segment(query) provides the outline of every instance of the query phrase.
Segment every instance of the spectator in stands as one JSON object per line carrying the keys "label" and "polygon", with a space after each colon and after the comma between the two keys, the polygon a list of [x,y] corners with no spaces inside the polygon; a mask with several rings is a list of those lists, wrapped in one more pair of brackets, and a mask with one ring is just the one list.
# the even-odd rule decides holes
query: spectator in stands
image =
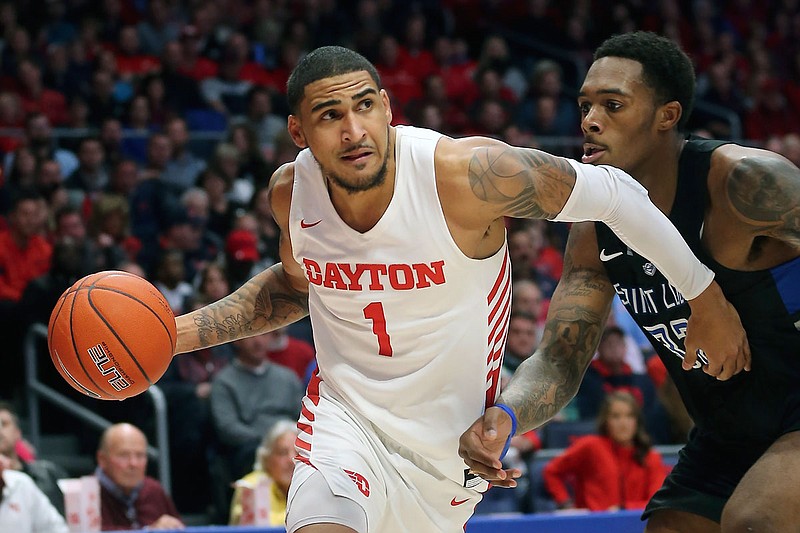
{"label": "spectator in stands", "polygon": [[124,260],[134,260],[141,248],[141,242],[131,234],[130,225],[130,205],[126,197],[118,194],[104,193],[97,198],[89,218],[88,232],[96,247],[101,250],[104,257],[103,263],[97,270],[116,268],[116,265]]}
{"label": "spectator in stands", "polygon": [[69,531],[64,519],[50,502],[45,495],[27,475],[10,467],[10,459],[0,454],[0,492],[3,496],[0,500],[0,531],[19,533],[68,533]]}
{"label": "spectator in stands", "polygon": [[46,207],[42,198],[36,191],[29,189],[22,189],[15,194],[8,217],[8,228],[0,232],[0,300],[8,307],[19,301],[23,291],[31,280],[47,272],[50,266],[52,247],[43,236]]}
{"label": "spectator in stands", "polygon": [[[284,525],[289,487],[294,469],[294,460],[295,452],[294,445],[298,430],[296,421],[289,419],[279,419],[273,425],[263,439],[255,454],[255,463],[252,471],[239,481],[249,484],[254,485],[264,479],[270,480],[269,499],[269,524],[275,526]],[[242,518],[242,488],[237,485],[231,504],[229,525],[238,525]]]}
{"label": "spectator in stands", "polygon": [[246,114],[247,106],[247,94],[253,86],[252,82],[240,79],[240,72],[244,63],[242,59],[232,50],[226,50],[221,60],[218,71],[215,76],[203,79],[200,83],[201,94],[206,102],[212,109],[229,117]]}
{"label": "spectator in stands", "polygon": [[518,125],[529,131],[537,131],[537,126],[544,123],[540,115],[542,108],[540,101],[541,97],[549,98],[550,103],[545,105],[549,107],[552,114],[552,120],[546,132],[542,132],[543,135],[576,135],[580,133],[577,125],[579,121],[578,110],[574,103],[574,99],[565,93],[563,86],[563,71],[559,64],[551,60],[543,59],[536,63],[530,74],[530,83],[527,96],[520,104],[516,117]]}
{"label": "spectator in stands", "polygon": [[216,147],[211,164],[216,170],[222,174],[226,182],[230,183],[230,189],[227,194],[229,199],[240,207],[247,205],[251,198],[255,187],[253,182],[248,176],[241,174],[242,170],[241,164],[243,155],[237,146],[230,142],[221,142]]}
{"label": "spectator in stands", "polygon": [[105,166],[105,155],[102,143],[98,137],[88,136],[80,140],[77,153],[80,166],[65,180],[65,186],[70,193],[72,205],[81,206],[85,200],[89,202],[86,212],[91,212],[91,205],[99,193],[107,188],[109,183],[109,176]]}
{"label": "spectator in stands", "polygon": [[182,30],[180,36],[180,57],[177,72],[199,82],[216,76],[218,71],[218,66],[214,61],[201,55],[202,40],[203,36],[200,33],[197,26],[191,25],[186,25]]}
{"label": "spectator in stands", "polygon": [[194,291],[192,287],[186,280],[183,253],[177,249],[164,249],[160,254],[154,278],[154,285],[164,296],[176,316],[187,312],[191,310]]}
{"label": "spectator in stands", "polygon": [[627,509],[642,509],[662,483],[666,475],[666,468],[659,453],[651,447],[650,439],[645,430],[643,417],[638,401],[627,391],[615,391],[604,398],[598,418],[598,434],[579,437],[559,456],[551,461],[544,469],[543,473],[546,487],[560,508],[565,509],[575,508],[596,511],[609,511]]}
{"label": "spectator in stands", "polygon": [[256,130],[249,124],[240,120],[231,126],[228,141],[237,148],[239,156],[237,179],[246,180],[251,186],[246,194],[248,203],[253,195],[253,187],[267,185],[270,176],[275,169],[268,164],[260,148]]}
{"label": "spectator in stands", "polygon": [[184,528],[174,504],[172,500],[158,481],[146,475],[147,461],[147,440],[143,432],[134,426],[126,423],[119,423],[109,427],[102,435],[96,455],[98,465],[95,474],[100,483],[101,522],[103,530],[130,530],[143,528],[159,530]]}
{"label": "spectator in stands", "polygon": [[110,194],[117,195],[126,198],[130,198],[137,186],[140,178],[139,168],[136,162],[131,159],[120,159],[112,165],[109,187],[106,191]]}
{"label": "spectator in stands", "polygon": [[124,111],[124,102],[120,95],[116,94],[115,89],[115,79],[113,73],[98,69],[92,74],[90,89],[87,100],[90,110],[89,121],[92,125],[99,126],[103,125],[108,120],[122,118]]}
{"label": "spectator in stands", "polygon": [[[19,96],[15,93],[8,91],[0,92],[0,129],[11,129],[24,127],[24,113],[22,110]],[[21,143],[17,135],[4,133],[0,135],[0,153],[4,154],[14,151]]]}
{"label": "spectator in stands", "polygon": [[304,380],[306,371],[315,358],[315,354],[314,347],[307,342],[293,337],[289,334],[288,328],[281,328],[265,334],[267,338],[267,347],[266,358],[272,362],[293,370],[300,380]]}
{"label": "spectator in stands", "polygon": [[269,340],[265,334],[238,340],[234,344],[236,356],[232,363],[218,373],[213,380],[210,398],[213,424],[224,455],[227,460],[233,480],[245,475],[250,469],[254,453],[262,438],[279,418],[286,417],[296,419],[299,414],[303,390],[300,381],[292,370],[271,362],[266,358]]}
{"label": "spectator in stands", "polygon": [[653,383],[646,374],[635,374],[625,360],[627,349],[625,332],[617,326],[607,326],[601,336],[595,359],[589,365],[576,397],[578,407],[581,419],[591,419],[597,416],[602,399],[609,393],[618,390],[624,390],[634,396],[645,413],[649,414],[654,402],[654,390]]}
{"label": "spectator in stands", "polygon": [[259,86],[254,86],[247,95],[247,112],[246,119],[248,124],[253,127],[257,135],[259,147],[263,153],[274,153],[275,145],[275,139],[278,133],[286,130],[286,118],[278,115],[273,112],[272,96],[267,89]]}
{"label": "spectator in stands", "polygon": [[112,236],[102,231],[100,221],[107,218],[114,210],[125,209],[114,198],[103,196],[98,201],[97,207],[93,211],[91,217],[91,228],[87,227],[80,209],[76,207],[69,205],[60,209],[54,214],[55,224],[53,235],[56,242],[63,240],[71,240],[80,252],[81,261],[77,273],[81,276],[91,273],[114,268],[126,258],[125,250],[116,243]]}
{"label": "spectator in stands", "polygon": [[221,239],[225,238],[232,228],[234,222],[236,207],[227,197],[232,183],[213,164],[201,173],[198,179],[198,186],[205,190],[208,196],[209,204],[208,230]]}
{"label": "spectator in stands", "polygon": [[141,77],[148,73],[156,71],[160,65],[157,57],[147,54],[141,49],[139,35],[136,27],[132,25],[126,25],[121,28],[119,36],[117,51],[115,58],[117,71],[122,79],[130,81],[137,77]]}
{"label": "spectator in stands", "polygon": [[16,190],[28,188],[32,188],[36,182],[37,164],[37,159],[33,151],[23,144],[14,149],[13,156],[14,165],[7,177],[7,183],[9,187]]}
{"label": "spectator in stands", "polygon": [[67,107],[65,95],[45,87],[43,83],[41,67],[30,59],[26,58],[20,61],[18,65],[19,91],[22,108],[26,114],[35,113],[42,113],[46,115],[51,123],[58,126],[65,124],[67,117]]}
{"label": "spectator in stands", "polygon": [[540,288],[548,298],[552,295],[556,283],[556,279],[545,274],[539,270],[534,266],[537,259],[538,249],[533,233],[523,226],[510,231],[508,239],[509,251],[512,267],[512,277],[514,281],[525,279],[531,280],[537,283]]}
{"label": "spectator in stands", "polygon": [[[179,509],[185,512],[206,512],[214,492],[208,466],[208,454],[213,430],[210,405],[211,382],[220,371],[227,366],[233,357],[233,345],[222,345],[195,351],[174,359],[159,383],[165,393],[168,408],[173,489],[173,496]],[[217,264],[211,264],[201,271],[195,305],[202,305],[216,300],[230,293],[223,269]]]}
{"label": "spectator in stands", "polygon": [[172,144],[172,153],[162,178],[165,183],[172,186],[179,195],[196,184],[198,176],[206,167],[206,162],[202,159],[197,157],[189,148],[189,132],[185,119],[178,117],[173,117],[165,125],[165,131]]}
{"label": "spectator in stands", "polygon": [[10,403],[0,401],[0,456],[4,456],[8,461],[7,468],[20,471],[28,475],[59,513],[64,514],[64,498],[57,484],[57,480],[68,477],[67,472],[60,466],[50,461],[32,458],[28,452],[28,460],[23,459],[19,451],[26,451],[27,444],[23,439],[16,413]]}
{"label": "spectator in stands", "polygon": [[150,0],[147,5],[147,14],[146,18],[137,24],[137,30],[142,52],[151,56],[160,56],[167,43],[177,39],[180,31],[178,24],[174,21],[171,11],[174,7],[164,0]]}
{"label": "spectator in stands", "polygon": [[530,315],[536,320],[536,335],[537,343],[541,338],[546,315],[548,301],[547,301],[537,283],[531,280],[522,279],[513,283],[512,290],[512,314],[518,312]]}
{"label": "spectator in stands", "polygon": [[[78,166],[78,160],[75,154],[66,149],[58,148],[56,141],[52,134],[51,123],[47,116],[41,113],[33,113],[26,116],[23,144],[30,149],[38,161],[49,159],[54,159],[58,162],[63,178],[69,176]],[[12,171],[14,163],[14,154],[6,154],[4,165],[4,170],[7,175]]]}
{"label": "spectator in stands", "polygon": [[262,261],[267,261],[273,264],[278,261],[279,253],[279,249],[280,231],[272,215],[271,205],[269,199],[269,189],[265,185],[256,190],[252,197],[248,212],[253,216],[255,224],[255,232],[258,237],[258,250]]}
{"label": "spectator in stands", "polygon": [[[48,272],[32,280],[25,288],[16,311],[18,319],[23,322],[20,331],[27,331],[28,327],[34,323],[47,324],[51,314],[60,296],[81,277],[90,272],[85,270],[86,260],[86,251],[82,245],[84,243],[68,237],[55,240],[53,246],[52,265]],[[59,378],[58,384],[63,385],[67,383]]]}
{"label": "spectator in stands", "polygon": [[[123,131],[122,124],[116,116],[112,115],[103,117],[99,125],[99,138],[104,148],[106,164],[110,172],[124,158],[122,145],[123,135]],[[90,114],[94,111],[91,107],[90,102]]]}
{"label": "spectator in stands", "polygon": [[508,334],[505,353],[503,359],[503,370],[510,377],[521,363],[523,361],[532,355],[539,343],[539,334],[538,325],[535,317],[527,312],[521,311],[512,311],[509,321]]}

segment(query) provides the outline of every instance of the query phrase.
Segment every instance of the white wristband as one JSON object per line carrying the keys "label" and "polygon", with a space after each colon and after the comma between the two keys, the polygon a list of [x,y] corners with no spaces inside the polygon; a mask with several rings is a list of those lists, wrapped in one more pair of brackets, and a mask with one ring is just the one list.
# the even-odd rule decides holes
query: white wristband
{"label": "white wristband", "polygon": [[687,300],[694,299],[710,285],[714,277],[713,272],[697,259],[678,231],[669,220],[650,200],[646,189],[621,169],[604,165],[594,166],[567,159],[576,171],[576,184],[563,209],[553,221],[574,222],[590,220],[603,222],[629,247],[652,262],[671,284],[677,288]]}

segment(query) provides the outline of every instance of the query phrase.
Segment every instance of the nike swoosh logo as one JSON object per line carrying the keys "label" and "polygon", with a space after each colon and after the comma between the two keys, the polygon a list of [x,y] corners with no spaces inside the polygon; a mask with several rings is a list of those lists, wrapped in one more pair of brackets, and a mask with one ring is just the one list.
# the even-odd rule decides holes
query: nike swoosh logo
{"label": "nike swoosh logo", "polygon": [[319,224],[323,220],[318,220],[318,221],[311,223],[307,223],[303,218],[300,223],[301,228],[305,229],[313,227]]}
{"label": "nike swoosh logo", "polygon": [[611,260],[619,256],[623,255],[624,252],[618,252],[611,254],[606,254],[606,253],[605,249],[602,249],[599,256],[601,261],[606,262]]}
{"label": "nike swoosh logo", "polygon": [[455,507],[461,505],[466,502],[469,501],[469,498],[462,500],[456,500],[455,497],[451,500],[450,505]]}

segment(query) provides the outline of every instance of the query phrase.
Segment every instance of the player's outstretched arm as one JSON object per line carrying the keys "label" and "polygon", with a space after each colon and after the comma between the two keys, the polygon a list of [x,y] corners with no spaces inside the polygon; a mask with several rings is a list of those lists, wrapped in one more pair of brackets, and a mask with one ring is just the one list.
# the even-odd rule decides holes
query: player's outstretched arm
{"label": "player's outstretched arm", "polygon": [[705,372],[724,380],[750,366],[749,346],[738,316],[713,279],[713,273],[697,259],[672,223],[649,199],[646,189],[624,172],[613,167],[585,165],[576,161],[554,156],[538,150],[511,147],[500,142],[471,140],[468,168],[469,184],[475,197],[492,207],[497,215],[530,218],[545,218],[563,222],[601,221],[611,228],[629,247],[652,262],[689,302],[693,312],[686,338],[686,368],[691,368],[698,350],[704,350],[709,362],[703,366]]}
{"label": "player's outstretched arm", "polygon": [[[521,364],[500,396],[499,402],[509,406],[518,418],[517,434],[521,434],[542,425],[562,409],[576,394],[586,369],[594,354],[615,293],[598,258],[597,246],[593,238],[594,230],[591,224],[579,224],[572,227],[564,259],[564,270],[550,304],[542,341],[535,353]],[[500,456],[511,427],[510,417],[500,408],[490,408],[461,436],[459,453],[471,469],[494,484],[511,487],[508,472],[503,472]]]}
{"label": "player's outstretched arm", "polygon": [[293,288],[286,278],[282,264],[278,263],[250,279],[237,290],[226,297],[192,312],[176,317],[177,333],[176,354],[182,353],[225,343],[274,330],[299,320],[308,314],[308,294]]}
{"label": "player's outstretched arm", "polygon": [[274,330],[292,323],[308,315],[308,284],[299,265],[294,261],[288,229],[288,216],[294,173],[293,164],[286,164],[277,170],[270,181],[270,199],[275,219],[281,230],[280,245],[281,262],[254,276],[233,293],[218,301],[176,318],[178,337],[175,354],[224,343]]}

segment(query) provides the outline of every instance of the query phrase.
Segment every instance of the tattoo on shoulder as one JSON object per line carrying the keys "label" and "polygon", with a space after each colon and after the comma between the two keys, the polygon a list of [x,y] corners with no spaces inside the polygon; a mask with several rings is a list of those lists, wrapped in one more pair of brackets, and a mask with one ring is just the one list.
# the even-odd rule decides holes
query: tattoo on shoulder
{"label": "tattoo on shoulder", "polygon": [[521,218],[553,218],[559,211],[570,194],[575,177],[575,171],[566,160],[538,150],[518,148],[510,147],[489,147],[475,151],[469,163],[469,175],[470,185],[476,197],[484,201],[503,206],[506,215]]}
{"label": "tattoo on shoulder", "polygon": [[738,162],[733,169],[727,181],[727,194],[733,208],[743,220],[755,226],[763,228],[777,238],[788,241],[800,246],[800,170],[783,160],[771,157],[748,157]]}

